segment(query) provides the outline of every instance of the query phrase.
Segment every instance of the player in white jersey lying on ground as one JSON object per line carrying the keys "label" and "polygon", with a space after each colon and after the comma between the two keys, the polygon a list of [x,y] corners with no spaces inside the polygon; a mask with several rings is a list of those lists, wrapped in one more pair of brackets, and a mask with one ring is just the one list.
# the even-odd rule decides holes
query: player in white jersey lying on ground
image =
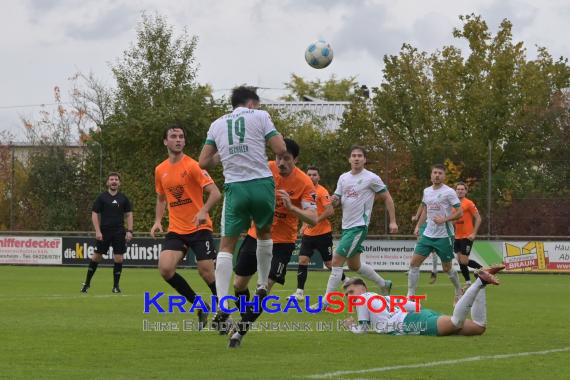
{"label": "player in white jersey lying on ground", "polygon": [[[501,265],[478,271],[479,278],[469,287],[455,306],[452,317],[445,315],[430,309],[419,308],[420,312],[415,312],[416,302],[410,301],[403,305],[407,312],[403,312],[400,308],[394,306],[394,312],[390,313],[388,307],[378,313],[370,311],[367,305],[369,298],[376,297],[371,303],[373,310],[380,310],[383,304],[376,293],[368,292],[366,285],[362,279],[354,278],[346,282],[343,286],[347,296],[362,296],[366,299],[364,305],[356,306],[358,317],[358,322],[351,317],[344,321],[344,325],[354,333],[360,334],[372,331],[379,333],[394,335],[429,335],[434,336],[463,335],[467,336],[482,335],[486,329],[487,319],[486,296],[486,284],[500,285],[494,274],[505,268]],[[471,311],[471,319],[466,318]],[[385,301],[389,306],[389,299]]]}

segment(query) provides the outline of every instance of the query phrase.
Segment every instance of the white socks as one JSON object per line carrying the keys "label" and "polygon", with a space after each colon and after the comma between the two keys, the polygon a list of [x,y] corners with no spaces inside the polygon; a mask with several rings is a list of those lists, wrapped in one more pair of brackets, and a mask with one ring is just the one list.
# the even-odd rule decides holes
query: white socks
{"label": "white socks", "polygon": [[420,272],[420,268],[418,267],[410,267],[410,269],[408,275],[408,291],[407,295],[408,297],[411,295],[415,295],[415,292],[419,278]]}
{"label": "white socks", "polygon": [[447,272],[448,275],[451,281],[455,288],[455,291],[456,295],[460,296],[461,294],[461,287],[457,273],[452,267],[449,272]]}
{"label": "white socks", "polygon": [[369,265],[361,262],[360,268],[357,272],[370,280],[374,282],[379,286],[377,287],[384,288],[385,286],[385,280],[375,272],[373,268]]}
{"label": "white socks", "polygon": [[268,278],[271,266],[272,257],[273,255],[272,251],[273,247],[273,240],[269,239],[270,240],[257,240],[257,244],[256,255],[257,261],[258,283],[260,285],[268,286]]}
{"label": "white socks", "polygon": [[[473,285],[467,289],[465,293],[457,303],[455,306],[451,320],[454,325],[458,328],[462,327],[468,314],[471,309],[480,290],[484,287],[480,279],[477,279]],[[481,321],[480,315],[477,320]],[[478,312],[481,310],[477,310]]]}
{"label": "white socks", "polygon": [[438,256],[432,254],[432,273],[438,273]]}
{"label": "white socks", "polygon": [[[217,296],[219,300],[228,295],[233,269],[232,254],[225,252],[219,252],[217,256],[216,263],[215,273],[216,287]],[[224,303],[224,305],[227,309],[227,299]]]}
{"label": "white socks", "polygon": [[325,295],[335,291],[340,284],[341,282],[342,277],[343,269],[342,267],[332,267],[331,269],[331,273],[329,277],[327,285],[327,289]]}
{"label": "white socks", "polygon": [[481,287],[478,294],[475,299],[472,306],[471,311],[471,318],[473,322],[480,326],[485,327],[487,322],[486,297],[486,287]]}

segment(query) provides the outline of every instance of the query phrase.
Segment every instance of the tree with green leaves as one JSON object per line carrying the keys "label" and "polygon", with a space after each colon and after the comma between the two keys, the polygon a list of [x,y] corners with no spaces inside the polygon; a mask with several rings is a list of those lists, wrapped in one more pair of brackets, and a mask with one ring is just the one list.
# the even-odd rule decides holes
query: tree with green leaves
{"label": "tree with green leaves", "polygon": [[[466,56],[456,47],[448,46],[430,55],[405,43],[398,56],[385,56],[384,81],[374,95],[374,118],[377,122],[377,128],[387,133],[393,147],[409,151],[413,162],[402,174],[411,177],[427,179],[430,163],[447,161],[463,169],[459,177],[469,181],[473,189],[471,194],[484,209],[488,175],[488,147],[491,146],[493,198],[502,201],[492,206],[497,208],[513,206],[508,197],[521,198],[534,192],[545,194],[554,182],[560,184],[561,173],[549,172],[554,168],[545,148],[551,144],[552,136],[556,135],[567,107],[554,107],[555,100],[570,83],[570,69],[565,58],[554,60],[544,48],[539,48],[537,59],[527,59],[523,42],[513,42],[511,21],[503,20],[496,35],[492,35],[485,21],[478,15],[460,16],[463,28],[453,30],[454,37],[467,40],[470,50]],[[500,219],[494,219],[497,231],[501,231]]]}
{"label": "tree with green leaves", "polygon": [[[213,100],[210,87],[196,84],[196,71],[195,52],[197,37],[191,36],[185,31],[177,35],[164,17],[157,15],[151,16],[144,14],[137,30],[137,41],[111,66],[116,83],[113,99],[113,111],[92,135],[93,140],[102,146],[105,158],[105,170],[118,170],[122,174],[125,193],[129,194],[138,214],[134,229],[149,230],[154,213],[154,167],[166,158],[166,152],[162,139],[164,128],[176,122],[187,130],[186,153],[196,157],[204,140],[209,124],[224,111],[223,103]],[[212,176],[219,181],[219,172]]]}
{"label": "tree with green leaves", "polygon": [[328,101],[348,101],[352,97],[354,89],[357,84],[356,77],[352,77],[339,79],[333,74],[329,79],[322,81],[319,79],[312,81],[308,81],[301,77],[295,74],[291,74],[290,81],[284,84],[289,93],[281,99],[287,101],[301,101],[306,96],[312,97]]}

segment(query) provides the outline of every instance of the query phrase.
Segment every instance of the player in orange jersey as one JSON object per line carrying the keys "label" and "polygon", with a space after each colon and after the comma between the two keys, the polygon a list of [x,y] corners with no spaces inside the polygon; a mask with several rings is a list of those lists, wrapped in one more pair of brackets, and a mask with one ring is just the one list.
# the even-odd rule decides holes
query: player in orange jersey
{"label": "player in orange jersey", "polygon": [[[157,231],[163,232],[161,223],[166,207],[168,207],[169,219],[168,233],[166,234],[159,260],[158,268],[163,279],[185,297],[191,305],[194,301],[197,295],[183,277],[176,272],[176,267],[191,249],[195,255],[199,273],[214,295],[216,294],[214,267],[216,252],[212,235],[212,222],[208,214],[212,207],[222,198],[219,190],[207,172],[201,169],[196,161],[182,152],[185,145],[185,130],[178,125],[172,125],[165,130],[163,141],[167,148],[169,157],[155,168],[155,184],[157,199],[154,224],[151,229],[150,233],[154,238]],[[207,322],[207,314],[199,310],[198,314],[201,324]],[[204,193],[208,194],[207,200],[204,204]]]}
{"label": "player in orange jersey", "polygon": [[[334,209],[332,205],[332,200],[329,193],[326,188],[319,184],[320,178],[319,169],[315,166],[308,166],[307,173],[315,186],[317,211],[317,225],[313,227],[308,226],[304,224],[302,230],[303,233],[299,255],[299,262],[297,276],[297,290],[292,296],[298,301],[304,301],[304,288],[308,273],[308,267],[312,256],[315,250],[319,252],[326,267],[330,270],[331,268],[333,243],[332,232],[332,227],[329,219],[334,213]],[[345,281],[346,277],[343,272],[341,280]]]}
{"label": "player in orange jersey", "polygon": [[471,285],[470,277],[468,267],[479,269],[481,265],[469,257],[475,239],[479,228],[481,224],[482,219],[473,201],[467,198],[468,186],[463,182],[456,183],[456,191],[457,195],[460,200],[461,207],[463,211],[463,216],[459,219],[455,221],[455,234],[454,251],[457,256],[461,271],[467,286]]}

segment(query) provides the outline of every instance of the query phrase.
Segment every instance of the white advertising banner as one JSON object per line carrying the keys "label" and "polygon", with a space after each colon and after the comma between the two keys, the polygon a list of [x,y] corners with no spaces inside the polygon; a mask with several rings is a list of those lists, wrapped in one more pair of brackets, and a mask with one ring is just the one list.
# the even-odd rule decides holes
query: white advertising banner
{"label": "white advertising banner", "polygon": [[[409,268],[410,260],[414,252],[416,240],[365,240],[363,243],[363,250],[362,259],[376,270],[380,271],[384,270],[397,271],[407,271]],[[433,256],[429,255],[421,266],[421,271],[432,271],[432,262]],[[438,270],[441,271],[441,262],[438,258]],[[454,267],[459,270],[458,266],[454,259]],[[336,240],[335,245],[339,242]]]}
{"label": "white advertising banner", "polygon": [[62,261],[62,238],[58,237],[30,237],[8,236],[0,236],[0,264],[26,264],[57,265],[61,265]]}

